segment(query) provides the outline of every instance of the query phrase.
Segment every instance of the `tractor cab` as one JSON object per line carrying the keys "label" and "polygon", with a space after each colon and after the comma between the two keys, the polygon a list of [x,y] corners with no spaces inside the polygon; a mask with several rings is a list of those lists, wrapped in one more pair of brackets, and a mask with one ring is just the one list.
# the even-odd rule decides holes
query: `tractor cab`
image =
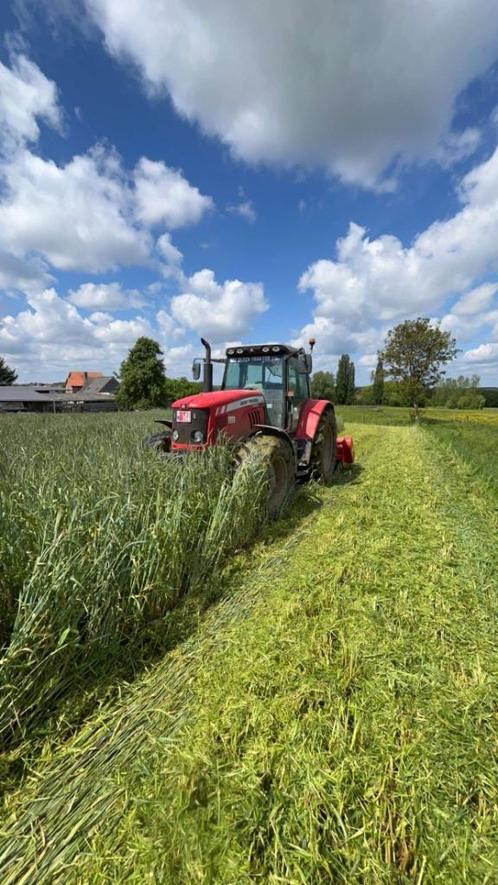
{"label": "tractor cab", "polygon": [[232,347],[226,350],[225,370],[221,390],[254,390],[263,394],[266,404],[269,425],[280,428],[292,433],[297,427],[302,406],[310,396],[309,378],[311,370],[311,356],[303,350],[280,344],[267,344]]}

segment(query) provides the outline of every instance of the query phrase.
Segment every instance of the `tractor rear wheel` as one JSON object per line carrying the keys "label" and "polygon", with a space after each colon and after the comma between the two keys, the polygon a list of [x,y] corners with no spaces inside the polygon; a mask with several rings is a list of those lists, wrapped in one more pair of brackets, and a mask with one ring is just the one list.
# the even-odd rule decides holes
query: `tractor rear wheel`
{"label": "tractor rear wheel", "polygon": [[313,444],[311,456],[311,477],[316,480],[324,484],[328,484],[332,482],[333,477],[336,466],[336,448],[337,432],[336,421],[334,413],[329,409],[321,417]]}
{"label": "tractor rear wheel", "polygon": [[267,509],[270,519],[276,519],[292,490],[295,483],[295,459],[293,451],[289,444],[277,436],[261,434],[250,438],[242,447],[239,452],[239,459],[242,464],[249,457],[257,457],[262,459],[266,467],[267,497]]}
{"label": "tractor rear wheel", "polygon": [[151,448],[159,452],[164,452],[168,453],[170,451],[171,443],[171,436],[169,431],[161,431],[147,436],[144,440],[144,444],[147,448]]}

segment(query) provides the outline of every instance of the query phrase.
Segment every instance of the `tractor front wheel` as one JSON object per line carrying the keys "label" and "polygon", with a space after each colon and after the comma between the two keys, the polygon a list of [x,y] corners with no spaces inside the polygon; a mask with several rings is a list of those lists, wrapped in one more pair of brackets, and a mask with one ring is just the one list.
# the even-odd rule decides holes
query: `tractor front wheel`
{"label": "tractor front wheel", "polygon": [[161,431],[147,436],[144,440],[144,445],[148,448],[154,449],[155,451],[169,453],[171,446],[171,436],[169,431]]}
{"label": "tractor front wheel", "polygon": [[327,410],[321,417],[313,444],[311,458],[311,477],[316,480],[324,484],[328,484],[332,482],[333,477],[336,466],[336,449],[337,431],[335,415],[331,410]]}
{"label": "tractor front wheel", "polygon": [[260,434],[251,438],[244,444],[239,452],[239,459],[242,464],[249,457],[261,458],[266,468],[267,496],[267,508],[270,519],[276,519],[292,490],[295,483],[295,460],[292,448],[286,441],[277,436]]}

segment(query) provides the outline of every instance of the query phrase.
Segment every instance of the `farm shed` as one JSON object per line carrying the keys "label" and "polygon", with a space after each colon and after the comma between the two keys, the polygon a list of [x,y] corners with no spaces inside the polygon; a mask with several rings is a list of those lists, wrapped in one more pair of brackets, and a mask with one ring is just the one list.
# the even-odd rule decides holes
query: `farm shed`
{"label": "farm shed", "polygon": [[115,396],[109,393],[93,393],[85,389],[75,394],[66,394],[59,398],[61,402],[57,403],[56,411],[68,411],[87,412],[116,411],[118,407]]}
{"label": "farm shed", "polygon": [[10,386],[0,386],[0,413],[27,412],[49,413],[60,412],[113,411],[117,410],[117,404],[114,396],[110,393],[102,393],[83,390],[76,393],[62,393],[57,389],[46,387],[39,387],[16,385]]}
{"label": "farm shed", "polygon": [[117,391],[119,384],[117,380],[114,376],[101,376],[97,378],[89,378],[82,389],[81,392],[85,394],[91,394],[95,393],[102,394],[113,394]]}

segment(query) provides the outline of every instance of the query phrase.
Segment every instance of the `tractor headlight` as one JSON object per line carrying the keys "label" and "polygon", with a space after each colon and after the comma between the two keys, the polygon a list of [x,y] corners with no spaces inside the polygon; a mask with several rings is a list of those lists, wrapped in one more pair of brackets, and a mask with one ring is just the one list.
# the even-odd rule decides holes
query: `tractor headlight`
{"label": "tractor headlight", "polygon": [[172,439],[175,443],[178,439],[179,435],[178,430],[174,429],[172,432],[171,437],[172,435]]}
{"label": "tractor headlight", "polygon": [[202,432],[203,431],[197,430],[192,433],[192,438],[193,442],[198,443],[202,443],[204,440],[204,436]]}

